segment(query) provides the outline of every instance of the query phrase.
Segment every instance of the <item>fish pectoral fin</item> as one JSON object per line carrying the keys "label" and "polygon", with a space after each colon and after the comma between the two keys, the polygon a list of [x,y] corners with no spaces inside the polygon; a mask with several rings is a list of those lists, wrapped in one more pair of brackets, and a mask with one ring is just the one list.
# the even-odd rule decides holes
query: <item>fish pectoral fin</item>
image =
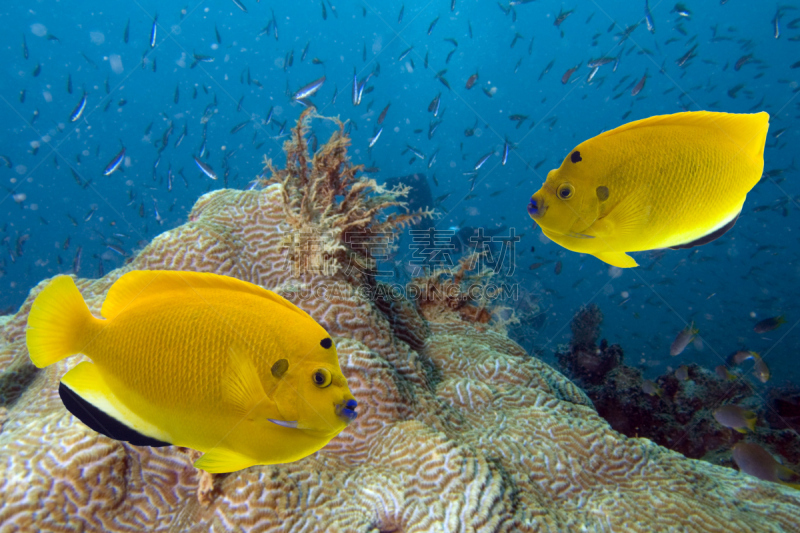
{"label": "fish pectoral fin", "polygon": [[207,452],[194,463],[195,468],[201,469],[209,473],[226,473],[238,471],[249,467],[258,464],[255,460],[237,452],[223,448],[215,448]]}
{"label": "fish pectoral fin", "polygon": [[229,347],[229,362],[227,372],[222,384],[222,392],[225,399],[238,413],[245,415],[249,413],[257,406],[265,402],[274,406],[274,403],[266,394],[259,376],[248,350],[242,343],[236,342]]}
{"label": "fish pectoral fin", "polygon": [[625,242],[636,236],[638,232],[646,231],[649,209],[647,200],[643,193],[629,193],[606,213],[598,218],[590,227],[591,233],[601,238],[612,238],[618,242]]}
{"label": "fish pectoral fin", "polygon": [[277,419],[267,418],[268,421],[280,426],[293,429],[297,429],[298,427],[298,422],[296,421],[286,421]]}
{"label": "fish pectoral fin", "polygon": [[66,408],[77,418],[91,429],[114,440],[126,441],[134,445],[159,447],[171,445],[168,435],[153,425],[135,415],[121,404],[106,383],[95,364],[88,362],[82,362],[68,372],[62,379],[59,388],[59,394]]}
{"label": "fish pectoral fin", "polygon": [[605,263],[621,268],[628,268],[637,267],[638,263],[630,256],[624,252],[606,252],[593,254],[593,255]]}
{"label": "fish pectoral fin", "polygon": [[595,238],[595,236],[582,233],[569,232],[569,233],[564,234],[572,238],[581,239],[591,239]]}

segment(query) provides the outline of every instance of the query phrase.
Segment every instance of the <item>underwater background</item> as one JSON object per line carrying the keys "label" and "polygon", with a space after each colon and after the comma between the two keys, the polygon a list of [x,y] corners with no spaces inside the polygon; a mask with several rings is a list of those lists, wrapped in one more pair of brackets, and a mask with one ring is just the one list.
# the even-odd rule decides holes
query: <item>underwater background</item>
{"label": "underwater background", "polygon": [[[122,2],[8,1],[3,6],[0,162],[0,458],[0,531],[557,531],[792,531],[800,508],[800,370],[795,362],[799,341],[797,135],[800,4],[725,1],[464,1],[212,0],[170,3],[134,0]],[[137,446],[101,435],[65,411],[60,382],[76,358],[36,368],[26,340],[29,314],[49,278],[69,274],[95,316],[112,285],[133,270],[189,270],[226,274],[271,290],[307,311],[331,336],[351,397],[348,425],[321,449],[294,462],[212,471],[196,467],[201,451],[190,446]],[[699,248],[632,253],[640,267],[622,269],[565,249],[543,235],[526,210],[531,196],[577,144],[635,119],[694,110],[770,114],[762,179],[751,189],[735,227]]]}
{"label": "underwater background", "polygon": [[[225,187],[246,189],[259,177],[265,156],[283,165],[283,144],[304,106],[294,96],[311,82],[325,80],[309,97],[320,114],[345,120],[352,139],[349,157],[380,183],[416,173],[430,191],[415,200],[437,210],[434,228],[454,234],[465,228],[485,228],[488,233],[521,237],[503,263],[503,281],[514,289],[496,304],[509,307],[503,318],[522,317],[511,334],[527,351],[553,364],[572,336],[570,322],[577,311],[592,303],[602,312],[602,337],[622,347],[628,365],[639,367],[650,380],[692,362],[711,371],[737,349],[758,351],[773,373],[767,384],[750,379],[759,395],[772,385],[795,390],[800,376],[795,360],[800,341],[798,295],[797,199],[794,116],[798,113],[797,42],[800,38],[800,10],[790,4],[770,5],[754,2],[649,2],[650,21],[643,2],[490,2],[486,1],[368,2],[220,0],[169,4],[145,0],[126,2],[6,2],[0,10],[6,29],[0,37],[4,59],[0,176],[3,186],[0,308],[15,313],[34,285],[61,272],[94,279],[122,265],[156,235],[184,223],[193,204],[205,192]],[[545,238],[524,209],[530,197],[575,144],[626,122],[655,115],[700,109],[741,113],[766,111],[771,115],[763,179],[750,193],[734,230],[698,249],[634,253],[641,268],[623,270],[564,249]],[[408,235],[386,260],[388,275],[408,282],[414,255]],[[692,322],[700,334],[677,358],[668,355],[673,338]],[[784,315],[786,323],[764,334],[753,330],[759,320]],[[608,59],[594,71],[592,60]],[[320,127],[321,143],[331,132]]]}
{"label": "underwater background", "polygon": [[[512,282],[539,306],[539,316],[520,335],[524,346],[547,360],[569,337],[568,321],[581,306],[595,302],[604,314],[602,334],[652,377],[691,361],[712,368],[737,349],[756,350],[767,359],[777,379],[796,384],[800,376],[793,358],[798,344],[797,197],[793,118],[797,114],[796,43],[800,36],[797,8],[787,3],[776,9],[757,2],[650,2],[654,32],[648,31],[643,2],[453,2],[285,2],[224,1],[165,4],[146,0],[120,3],[43,1],[5,4],[1,10],[7,29],[0,36],[5,61],[2,89],[2,245],[0,308],[14,312],[36,282],[61,272],[96,278],[120,265],[154,235],[183,223],[193,202],[203,193],[221,187],[245,188],[259,174],[264,155],[280,161],[285,134],[304,107],[291,98],[305,84],[326,76],[312,100],[320,113],[351,121],[352,161],[367,166],[379,183],[393,176],[425,174],[439,214],[436,229],[480,227],[522,236],[514,249]],[[688,250],[635,254],[642,268],[622,271],[549,242],[528,217],[524,206],[552,168],[579,142],[623,123],[653,115],[700,109],[734,112],[768,111],[771,119],[763,180],[751,191],[735,229],[710,245]],[[669,358],[669,345],[677,333],[692,321],[699,330],[698,339],[678,358]],[[763,336],[752,332],[757,320],[785,314],[788,324]],[[221,179],[210,181],[192,160],[199,153]],[[124,146],[125,154],[118,171],[106,177],[102,172]],[[367,80],[359,106],[353,106],[353,72],[360,83]],[[406,243],[392,258],[401,268],[412,254]],[[613,58],[589,80],[591,59]],[[78,121],[69,120],[85,92],[87,103]],[[470,174],[481,157],[491,153],[474,180]],[[511,148],[505,165],[500,164],[506,139]],[[437,117],[427,108],[441,94]],[[390,104],[382,125],[376,124],[381,111]],[[633,97],[635,85],[644,77],[644,87]],[[471,90],[464,84],[477,73]]]}

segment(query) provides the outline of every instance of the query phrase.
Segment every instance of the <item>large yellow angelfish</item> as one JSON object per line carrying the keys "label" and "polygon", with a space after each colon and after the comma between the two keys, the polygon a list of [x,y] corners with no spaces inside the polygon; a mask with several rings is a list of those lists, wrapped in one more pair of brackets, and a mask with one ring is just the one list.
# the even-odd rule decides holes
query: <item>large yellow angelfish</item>
{"label": "large yellow angelfish", "polygon": [[157,446],[178,445],[206,453],[194,465],[211,473],[230,472],[259,464],[283,463],[298,460],[322,448],[356,416],[356,402],[339,367],[337,352],[330,337],[309,315],[275,293],[249,283],[221,275],[173,271],[131,271],[112,285],[100,311],[104,319],[93,317],[71,277],[58,276],[36,297],[28,318],[27,343],[31,359],[37,367],[45,367],[73,354],[83,353],[93,361],[80,363],[62,377],[59,392],[66,408],[89,427],[109,437],[139,445]]}
{"label": "large yellow angelfish", "polygon": [[527,210],[548,238],[567,249],[592,255],[609,264],[624,268],[638,266],[627,253],[662,248],[686,248],[707,243],[719,237],[734,225],[748,193],[761,177],[769,116],[766,112],[741,114],[700,111],[657,116],[629,123],[585,141],[572,150],[558,169],[550,171],[542,188],[531,197]]}

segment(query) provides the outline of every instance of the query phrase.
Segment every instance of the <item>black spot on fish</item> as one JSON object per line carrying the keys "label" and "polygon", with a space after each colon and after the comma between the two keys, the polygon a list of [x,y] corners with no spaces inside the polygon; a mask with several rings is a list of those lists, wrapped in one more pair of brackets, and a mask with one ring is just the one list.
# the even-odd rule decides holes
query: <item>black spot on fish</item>
{"label": "black spot on fish", "polygon": [[582,161],[582,159],[579,151],[576,151],[571,154],[571,162],[574,163],[578,163],[576,162]]}
{"label": "black spot on fish", "polygon": [[325,338],[321,340],[320,345],[325,349],[329,349],[331,348],[333,344],[331,339],[329,338]]}
{"label": "black spot on fish", "polygon": [[272,365],[271,370],[272,375],[277,378],[281,378],[285,374],[288,369],[288,361],[285,359],[281,359]]}
{"label": "black spot on fish", "polygon": [[608,199],[609,195],[609,191],[607,187],[605,186],[601,186],[597,187],[596,192],[597,196],[600,201],[604,201]]}

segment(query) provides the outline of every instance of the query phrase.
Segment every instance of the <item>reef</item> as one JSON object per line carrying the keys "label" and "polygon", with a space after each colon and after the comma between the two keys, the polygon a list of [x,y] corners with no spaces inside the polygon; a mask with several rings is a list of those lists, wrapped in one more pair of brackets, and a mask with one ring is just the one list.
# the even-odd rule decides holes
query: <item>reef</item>
{"label": "reef", "polygon": [[[660,445],[692,458],[702,459],[717,464],[734,467],[730,449],[742,438],[760,444],[774,455],[783,458],[789,464],[800,464],[800,438],[795,425],[800,418],[800,391],[771,388],[765,399],[738,369],[733,369],[730,379],[721,378],[715,372],[695,364],[688,365],[688,379],[681,381],[671,372],[653,380],[661,394],[648,394],[641,388],[645,379],[641,370],[625,364],[622,348],[599,339],[603,313],[593,304],[579,310],[570,323],[573,336],[568,349],[556,354],[559,369],[585,391],[600,415],[617,431],[630,437],[645,437]],[[736,404],[756,412],[759,420],[756,431],[745,435],[720,425],[713,417],[713,410],[725,404]]]}
{"label": "reef", "polygon": [[[185,224],[156,237],[124,267],[96,280],[75,280],[95,314],[111,284],[130,269],[185,269],[230,275],[275,290],[309,312],[333,335],[348,384],[359,402],[359,417],[324,449],[296,463],[255,467],[225,475],[205,475],[191,466],[197,452],[174,447],[146,448],[112,441],[89,430],[64,409],[57,392],[59,378],[82,358],[76,356],[41,370],[31,371],[24,340],[26,319],[33,300],[47,281],[34,288],[22,308],[1,327],[0,370],[32,375],[1,411],[0,525],[1,531],[249,531],[404,532],[725,531],[787,531],[795,527],[800,503],[800,492],[677,454],[643,438],[630,438],[616,431],[595,411],[589,398],[565,376],[525,352],[488,318],[493,314],[482,299],[461,292],[482,281],[463,270],[415,282],[432,294],[447,284],[456,294],[420,300],[387,295],[375,278],[374,246],[380,235],[426,213],[381,214],[402,200],[403,189],[387,191],[360,177],[346,157],[346,138],[340,126],[321,151],[309,155],[305,139],[311,114],[304,115],[286,147],[288,167],[275,171],[263,190],[218,190],[200,197]],[[347,238],[351,230],[366,236],[358,242]]]}

